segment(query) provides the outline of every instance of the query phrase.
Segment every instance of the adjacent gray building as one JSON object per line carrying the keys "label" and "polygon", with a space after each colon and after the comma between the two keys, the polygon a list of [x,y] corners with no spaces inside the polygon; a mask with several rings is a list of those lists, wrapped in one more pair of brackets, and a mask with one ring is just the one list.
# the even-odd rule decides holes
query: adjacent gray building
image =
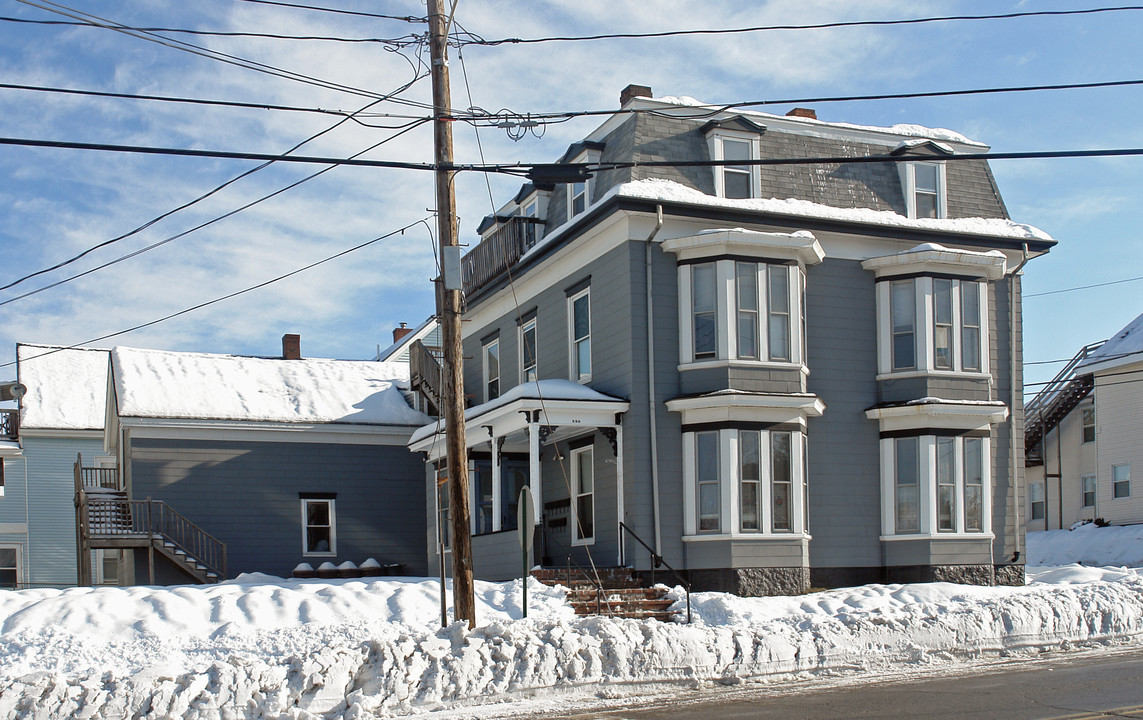
{"label": "adjacent gray building", "polygon": [[[634,538],[689,575],[695,588],[761,594],[876,581],[958,580],[985,583],[1023,583],[1023,446],[1020,359],[1020,270],[1055,243],[1045,233],[1010,220],[986,161],[955,159],[988,148],[954,133],[907,126],[876,128],[822,122],[806,109],[779,116],[711,109],[651,98],[649,89],[630,86],[621,97],[622,109],[559,158],[586,171],[581,178],[540,174],[480,227],[481,240],[464,259],[466,299],[464,334],[474,560],[477,577],[500,579],[519,575],[515,503],[520,487],[529,485],[540,511],[535,530],[539,563],[651,568],[654,558]],[[443,432],[429,425],[415,433],[409,447],[428,456],[428,565],[448,543]],[[761,159],[830,158],[815,164],[753,164]],[[868,157],[884,161],[847,164],[836,159]]]}

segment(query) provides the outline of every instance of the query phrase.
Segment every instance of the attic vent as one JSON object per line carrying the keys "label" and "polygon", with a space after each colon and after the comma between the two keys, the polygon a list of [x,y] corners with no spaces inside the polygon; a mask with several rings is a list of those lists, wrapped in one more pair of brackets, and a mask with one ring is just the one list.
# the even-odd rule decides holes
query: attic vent
{"label": "attic vent", "polygon": [[785,114],[789,117],[800,117],[804,118],[817,119],[816,110],[809,108],[796,107]]}
{"label": "attic vent", "polygon": [[630,84],[622,90],[619,99],[621,107],[625,106],[630,100],[636,97],[653,97],[652,88],[648,86]]}

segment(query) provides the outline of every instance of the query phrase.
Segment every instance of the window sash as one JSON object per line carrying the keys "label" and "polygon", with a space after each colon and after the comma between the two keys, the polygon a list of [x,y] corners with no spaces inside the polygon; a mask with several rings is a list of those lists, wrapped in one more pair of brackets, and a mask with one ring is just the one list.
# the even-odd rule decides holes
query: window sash
{"label": "window sash", "polygon": [[936,165],[924,163],[917,163],[912,165],[914,181],[914,209],[916,218],[939,218],[939,173]]}
{"label": "window sash", "polygon": [[494,498],[494,486],[491,462],[480,461],[473,464],[470,480],[473,488],[474,500],[474,516],[475,534],[481,534],[494,532],[493,516]]}
{"label": "window sash", "polygon": [[694,350],[694,358],[714,357],[717,351],[717,322],[716,315],[717,301],[715,264],[711,263],[692,265],[692,307]]}
{"label": "window sash", "polygon": [[890,297],[892,370],[914,369],[916,365],[915,329],[916,325],[916,297],[914,279],[891,282]]}
{"label": "window sash", "polygon": [[895,530],[897,534],[916,533],[920,531],[920,507],[919,478],[920,474],[919,451],[919,437],[908,437],[895,439],[895,476],[894,480],[895,492],[894,502]]}
{"label": "window sash", "polygon": [[963,370],[979,371],[982,367],[981,350],[980,283],[973,281],[960,281],[961,303],[961,344],[962,366]]}
{"label": "window sash", "polygon": [[586,291],[572,298],[571,297],[572,353],[573,379],[583,381],[590,378],[592,372],[591,359],[590,324],[590,294]]}
{"label": "window sash", "polygon": [[304,551],[303,555],[310,555],[331,556],[336,554],[336,544],[334,530],[335,517],[333,501],[326,499],[303,499],[303,529]]}
{"label": "window sash", "polygon": [[770,435],[771,445],[771,488],[772,494],[771,507],[772,517],[771,524],[773,532],[788,532],[792,530],[791,502],[792,496],[791,432],[772,431]]}
{"label": "window sash", "polygon": [[743,532],[758,532],[762,530],[761,445],[761,432],[756,430],[738,430],[739,444],[740,500],[740,527]]}
{"label": "window sash", "polygon": [[789,270],[787,266],[774,265],[768,266],[769,312],[768,334],[769,350],[770,361],[787,361],[791,360],[790,333]]}
{"label": "window sash", "polygon": [[[750,165],[729,165],[721,167],[723,183],[723,197],[730,199],[744,199],[752,197],[752,171]],[[752,160],[752,143],[747,140],[724,138],[721,140],[723,160],[730,161]]]}
{"label": "window sash", "polygon": [[498,398],[500,394],[499,390],[500,386],[499,340],[486,344],[484,347],[485,395],[485,402]]}
{"label": "window sash", "polygon": [[1084,408],[1082,411],[1082,442],[1087,443],[1094,442],[1095,438],[1095,413],[1094,408]]}
{"label": "window sash", "polygon": [[537,370],[536,321],[532,320],[522,325],[520,333],[521,363],[521,382],[530,382],[538,379]]}
{"label": "window sash", "polygon": [[983,506],[984,500],[984,463],[983,442],[982,438],[966,437],[964,441],[964,480],[965,531],[970,532],[982,532],[984,528]]}
{"label": "window sash", "polygon": [[1045,488],[1043,483],[1039,482],[1029,484],[1030,510],[1030,520],[1042,520],[1046,519],[1046,511]]}
{"label": "window sash", "polygon": [[1113,465],[1113,498],[1126,498],[1130,497],[1130,465]]}
{"label": "window sash", "polygon": [[697,532],[702,533],[718,533],[721,529],[721,503],[719,469],[719,432],[695,432],[696,456],[696,496]]}
{"label": "window sash", "polygon": [[934,367],[938,369],[953,369],[953,349],[952,345],[953,333],[952,301],[953,287],[951,279],[935,278],[932,280],[933,286],[934,338]]}
{"label": "window sash", "polygon": [[1081,496],[1082,507],[1086,508],[1095,506],[1096,483],[1096,477],[1091,475],[1081,477]]}
{"label": "window sash", "polygon": [[738,262],[736,267],[737,331],[737,357],[744,359],[758,359],[759,355],[758,341],[759,305],[758,282],[758,263]]}
{"label": "window sash", "polygon": [[574,217],[582,213],[586,210],[587,200],[587,182],[570,183],[569,217]]}
{"label": "window sash", "polygon": [[955,438],[937,438],[937,508],[938,532],[952,532],[956,530],[957,509],[956,496],[955,455]]}

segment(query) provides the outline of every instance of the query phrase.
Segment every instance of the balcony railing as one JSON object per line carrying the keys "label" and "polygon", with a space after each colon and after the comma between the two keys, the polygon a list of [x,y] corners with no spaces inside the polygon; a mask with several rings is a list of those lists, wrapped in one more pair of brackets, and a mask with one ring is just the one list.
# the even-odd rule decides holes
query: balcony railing
{"label": "balcony railing", "polygon": [[462,262],[464,289],[466,294],[471,294],[501,274],[513,265],[531,248],[535,245],[539,235],[539,226],[544,222],[537,218],[516,216],[501,221],[495,229],[465,255]]}
{"label": "balcony railing", "polygon": [[10,409],[0,410],[0,436],[9,439],[14,440],[18,438],[19,430],[19,410]]}
{"label": "balcony railing", "polygon": [[439,360],[440,355],[424,345],[421,341],[417,340],[412,345],[409,352],[410,374],[410,383],[413,389],[419,392],[429,400],[435,408],[440,408],[443,402],[444,390],[441,364]]}

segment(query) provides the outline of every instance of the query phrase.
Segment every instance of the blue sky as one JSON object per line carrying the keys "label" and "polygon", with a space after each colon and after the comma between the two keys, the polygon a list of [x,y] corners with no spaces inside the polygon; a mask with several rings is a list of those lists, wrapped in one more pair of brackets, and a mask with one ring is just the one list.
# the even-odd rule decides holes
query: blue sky
{"label": "blue sky", "polygon": [[[452,63],[453,106],[524,112],[616,108],[619,91],[630,82],[652,86],[656,95],[691,96],[710,103],[1143,78],[1143,55],[1136,44],[1143,11],[1095,15],[757,33],[743,35],[466,48]],[[0,364],[12,361],[16,341],[71,345],[127,328],[251,286],[428,217],[434,199],[428,172],[341,167],[232,217],[118,264],[0,307]],[[1143,276],[1143,245],[1135,214],[1143,189],[1143,158],[993,161],[992,167],[1012,218],[1045,229],[1060,245],[1025,268],[1025,360],[1069,359],[1085,343],[1106,338],[1143,311],[1143,281],[1052,295],[1038,293]],[[370,358],[398,322],[418,323],[432,313],[433,250],[424,225],[289,279],[101,344],[276,356],[283,332],[299,332],[307,356]],[[43,268],[145,223],[255,166],[249,161],[165,157],[0,146],[0,285]],[[367,104],[363,98],[243,69],[104,29],[0,22],[0,82],[128,93],[180,96],[348,110]],[[541,2],[459,0],[456,18],[466,30],[488,38],[727,27],[1100,7],[1075,0],[941,2],[786,0],[767,2],[580,0]],[[280,153],[337,121],[326,115],[67,96],[0,89],[0,137]],[[890,101],[811,103],[823,120],[875,125],[909,123],[954,129],[999,151],[1143,147],[1143,88],[1123,88]],[[351,37],[395,37],[424,31],[420,25],[227,0],[103,2],[72,0],[68,6],[131,26]],[[386,52],[376,43],[172,36],[272,66],[376,92],[389,92],[413,79],[417,54]],[[1,302],[163,240],[277,190],[321,168],[295,165],[267,168],[180,212],[69,267],[0,293]],[[543,135],[514,141],[498,130],[480,132],[484,157],[488,162],[551,161],[600,122],[589,118],[547,127]],[[349,123],[302,147],[301,154],[346,157],[396,133]],[[476,225],[492,208],[484,177],[466,173],[457,180],[462,242],[474,242]],[[363,157],[426,163],[433,154],[428,125],[415,128]],[[312,0],[307,4],[401,15],[424,15],[423,1]],[[15,0],[0,0],[0,17],[66,19]],[[457,123],[457,162],[481,162],[473,130]],[[498,207],[519,183],[492,177],[491,190]],[[424,104],[432,97],[424,78],[400,96]],[[372,109],[398,115],[425,115],[419,107],[388,103]],[[1058,365],[1029,365],[1027,381],[1048,380]],[[405,120],[375,117],[369,122],[396,125]],[[762,108],[782,114],[792,106]]]}

